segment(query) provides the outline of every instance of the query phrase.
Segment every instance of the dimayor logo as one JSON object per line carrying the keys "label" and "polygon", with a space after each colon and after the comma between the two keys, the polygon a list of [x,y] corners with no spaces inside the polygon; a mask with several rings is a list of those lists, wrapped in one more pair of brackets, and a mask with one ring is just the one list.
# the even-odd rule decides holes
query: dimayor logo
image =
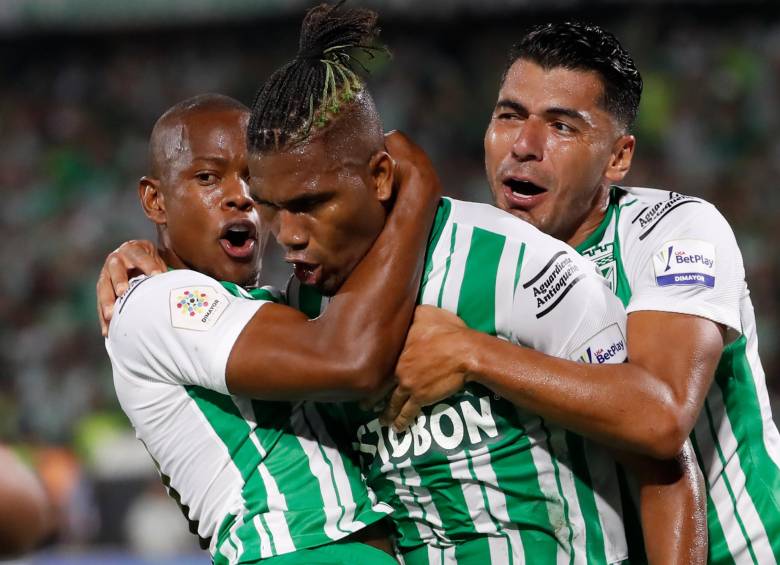
{"label": "dimayor logo", "polygon": [[212,287],[185,287],[171,290],[170,294],[171,324],[177,328],[203,331],[213,327],[227,307],[230,301],[229,295]]}
{"label": "dimayor logo", "polygon": [[713,245],[707,242],[695,240],[681,240],[666,243],[654,258],[656,281],[659,286],[684,285],[699,285],[711,288],[714,287],[715,280],[714,276],[715,250]]}
{"label": "dimayor logo", "polygon": [[209,304],[209,299],[207,294],[202,291],[185,290],[176,298],[177,302],[176,306],[182,314],[193,317],[205,311]]}

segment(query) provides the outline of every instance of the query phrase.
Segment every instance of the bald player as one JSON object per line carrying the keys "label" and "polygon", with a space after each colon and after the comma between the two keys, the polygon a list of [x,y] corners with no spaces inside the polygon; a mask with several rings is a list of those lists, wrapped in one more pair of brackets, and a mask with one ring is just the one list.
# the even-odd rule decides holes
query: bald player
{"label": "bald player", "polygon": [[[469,386],[425,412],[405,436],[381,426],[376,414],[346,407],[346,428],[361,450],[367,475],[383,499],[393,503],[400,547],[408,564],[455,560],[459,563],[503,563],[512,559],[545,562],[562,558],[598,563],[619,561],[626,555],[618,509],[612,496],[614,462],[598,454],[598,449],[558,428],[552,428],[531,411],[523,412],[482,388]],[[344,63],[349,55],[340,51],[351,42],[333,32],[334,20],[360,18],[354,12],[346,13],[324,6],[305,25],[299,55],[274,75],[258,95],[250,125],[252,187],[258,203],[295,267],[298,279],[328,295],[341,287],[353,264],[383,226],[387,192],[376,189],[363,155],[371,154],[380,122],[369,96]],[[602,282],[566,247],[508,216],[486,206],[444,200],[430,238],[428,263],[420,296],[425,303],[440,305],[460,313],[471,327],[557,355],[576,359],[603,348],[610,350],[611,363],[626,356],[620,317]],[[323,301],[302,289],[292,294],[303,309],[317,314]],[[677,523],[690,528],[689,516],[678,514],[683,520],[656,524],[673,532]],[[327,40],[316,51],[311,44],[317,35]],[[547,296],[539,307],[536,293]]]}
{"label": "bald player", "polygon": [[274,290],[257,288],[261,254],[266,234],[247,186],[246,128],[249,110],[232,98],[207,94],[175,105],[156,122],[150,141],[151,173],[140,180],[139,195],[145,214],[156,225],[158,250],[169,273],[135,279],[117,302],[106,340],[119,402],[158,467],[164,483],[217,565],[232,563],[343,563],[353,558],[369,564],[394,563],[386,537],[374,527],[391,511],[367,490],[356,464],[340,450],[344,439],[333,432],[327,418],[313,402],[275,402],[279,399],[355,399],[376,391],[394,364],[410,321],[422,265],[425,237],[431,226],[439,186],[425,157],[397,135],[386,139],[397,161],[382,146],[371,156],[369,181],[377,190],[397,195],[386,228],[351,273],[327,314],[311,322],[300,312],[280,304]]}

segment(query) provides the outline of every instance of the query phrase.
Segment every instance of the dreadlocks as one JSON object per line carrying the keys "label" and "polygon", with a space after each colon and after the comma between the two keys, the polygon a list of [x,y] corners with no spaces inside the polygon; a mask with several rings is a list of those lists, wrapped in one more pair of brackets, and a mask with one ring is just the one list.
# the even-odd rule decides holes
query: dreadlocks
{"label": "dreadlocks", "polygon": [[255,96],[248,130],[248,147],[250,151],[276,150],[287,147],[309,138],[311,133],[326,126],[364,90],[364,84],[356,72],[355,66],[364,67],[354,56],[355,50],[360,50],[373,57],[373,52],[386,49],[374,44],[379,32],[377,26],[377,14],[367,9],[345,8],[343,0],[335,5],[322,4],[309,10],[302,23],[298,53],[296,57],[272,74]]}

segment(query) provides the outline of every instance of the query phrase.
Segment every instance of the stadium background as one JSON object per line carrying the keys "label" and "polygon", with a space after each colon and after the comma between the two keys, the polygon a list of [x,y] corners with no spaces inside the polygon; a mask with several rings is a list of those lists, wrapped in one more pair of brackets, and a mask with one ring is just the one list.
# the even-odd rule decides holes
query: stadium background
{"label": "stadium background", "polygon": [[[116,404],[110,371],[94,313],[94,282],[105,255],[127,238],[154,237],[136,201],[136,181],[145,171],[146,139],[156,117],[174,102],[205,91],[227,93],[247,103],[269,72],[295,54],[299,20],[310,2],[272,0],[138,0],[134,2],[106,2],[99,0],[5,0],[0,3],[0,178],[2,247],[0,281],[0,434],[38,468],[56,506],[58,530],[45,551],[29,559],[30,563],[205,563],[176,506],[165,497],[151,465]],[[780,17],[773,2],[585,2],[580,0],[516,1],[377,0],[362,2],[380,11],[384,39],[393,51],[393,60],[375,60],[369,81],[387,127],[407,131],[430,152],[450,196],[488,201],[482,161],[482,137],[494,100],[506,52],[522,26],[551,19],[584,18],[610,28],[633,54],[644,76],[645,89],[637,126],[638,152],[627,184],[659,187],[701,196],[715,202],[733,226],[743,252],[759,326],[760,349],[776,414],[780,413],[779,339],[780,212]],[[280,284],[288,272],[273,253],[266,263],[267,280]]]}

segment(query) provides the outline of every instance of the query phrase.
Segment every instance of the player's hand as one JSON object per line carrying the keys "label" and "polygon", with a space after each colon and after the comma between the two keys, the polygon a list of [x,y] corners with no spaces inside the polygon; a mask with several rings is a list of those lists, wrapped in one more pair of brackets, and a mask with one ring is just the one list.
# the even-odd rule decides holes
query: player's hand
{"label": "player's hand", "polygon": [[398,131],[392,131],[385,134],[385,148],[395,163],[394,172],[394,183],[396,191],[403,192],[410,188],[422,195],[427,199],[438,199],[441,195],[441,186],[437,175],[432,163],[424,150],[403,133]]}
{"label": "player's hand", "polygon": [[127,290],[129,281],[133,276],[159,274],[166,271],[166,264],[159,255],[155,246],[152,242],[145,240],[130,240],[109,254],[100,272],[96,287],[98,317],[102,334],[105,338],[108,333],[108,325],[113,314],[113,310],[116,299]]}
{"label": "player's hand", "polygon": [[382,424],[392,424],[396,431],[404,430],[413,422],[422,407],[433,404],[452,395],[463,388],[466,379],[465,360],[468,350],[463,338],[469,330],[461,319],[449,312],[432,306],[423,305],[416,308],[414,320],[407,337],[404,349],[397,364],[396,375],[398,383],[391,396],[381,418]]}

